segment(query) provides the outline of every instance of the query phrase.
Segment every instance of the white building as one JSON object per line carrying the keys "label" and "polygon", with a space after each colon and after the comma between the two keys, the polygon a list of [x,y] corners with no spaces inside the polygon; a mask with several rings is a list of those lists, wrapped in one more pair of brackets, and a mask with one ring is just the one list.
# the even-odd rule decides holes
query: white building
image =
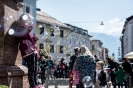
{"label": "white building", "polygon": [[[82,45],[86,45],[90,50],[90,37],[93,37],[89,35],[88,36],[88,31],[71,25],[65,24],[64,24],[47,14],[43,12],[39,11],[37,11],[37,17],[36,15],[37,20],[37,24],[36,33],[39,38],[38,44],[38,48],[41,49],[45,49],[49,54],[50,55],[51,55],[54,60],[61,60],[59,59],[63,58],[68,62],[70,59],[71,58],[67,56],[69,55],[73,55],[74,53],[74,47],[80,47]],[[40,10],[39,8],[38,10]]]}
{"label": "white building", "polygon": [[106,61],[109,56],[109,54],[108,56],[109,50],[107,48],[103,47],[102,48],[102,60]]}
{"label": "white building", "polygon": [[81,47],[81,45],[86,45],[90,50],[90,38],[93,37],[89,35],[87,30],[85,30],[81,28],[79,28],[75,26],[69,24],[65,24],[68,25],[71,29],[69,32],[69,39],[68,37],[69,41],[69,51],[68,51],[70,55],[73,55],[74,53],[74,48],[77,47]]}
{"label": "white building", "polygon": [[99,40],[92,40],[91,43],[91,51],[92,55],[97,55],[99,59],[102,59],[102,47],[103,43]]}
{"label": "white building", "polygon": [[124,55],[123,56],[133,51],[133,16],[132,16],[128,18],[127,18],[122,32],[123,36],[123,47],[124,49],[123,48],[124,52],[123,51]]}
{"label": "white building", "polygon": [[68,48],[69,44],[68,39],[69,41],[68,36],[69,27],[68,26],[62,23],[49,15],[43,12],[39,11],[37,11],[37,26],[36,31],[38,38],[39,36],[38,47],[40,49],[45,49],[49,54],[50,55],[51,55],[54,60],[61,60],[59,59],[63,58],[67,61],[69,61],[69,60],[66,54],[68,53]]}

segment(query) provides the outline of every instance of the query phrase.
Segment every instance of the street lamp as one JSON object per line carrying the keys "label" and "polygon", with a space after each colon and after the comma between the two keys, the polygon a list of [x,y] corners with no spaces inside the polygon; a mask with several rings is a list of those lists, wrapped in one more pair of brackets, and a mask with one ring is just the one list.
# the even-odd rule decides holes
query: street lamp
{"label": "street lamp", "polygon": [[102,20],[100,25],[104,25],[104,24]]}

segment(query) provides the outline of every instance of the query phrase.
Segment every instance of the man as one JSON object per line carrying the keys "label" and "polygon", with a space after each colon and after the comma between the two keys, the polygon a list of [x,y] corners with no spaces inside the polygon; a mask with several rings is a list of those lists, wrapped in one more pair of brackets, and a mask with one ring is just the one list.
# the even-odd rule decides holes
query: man
{"label": "man", "polygon": [[48,79],[51,78],[49,79],[53,78],[53,73],[54,63],[51,57],[52,56],[48,56],[47,65],[48,63],[48,71],[47,69],[48,75]]}
{"label": "man", "polygon": [[79,47],[75,47],[74,49],[74,53],[76,53],[72,56],[71,56],[69,64],[70,71],[69,76],[69,88],[72,88],[73,79],[73,75],[72,72],[75,61],[77,58],[79,54],[79,49],[80,51]]}
{"label": "man", "polygon": [[94,55],[95,59],[95,63],[96,62],[100,61],[100,59],[98,59],[97,55]]}
{"label": "man", "polygon": [[120,65],[111,58],[107,58],[107,60],[110,70],[110,75],[112,84],[114,88],[116,88],[116,76],[113,72],[113,68],[114,69],[117,71],[119,66]]}
{"label": "man", "polygon": [[[130,62],[129,63],[128,59],[124,58],[122,58],[122,66],[125,72],[125,74],[130,75],[131,75],[132,69]],[[127,88],[127,80],[124,80],[124,82],[125,88]]]}

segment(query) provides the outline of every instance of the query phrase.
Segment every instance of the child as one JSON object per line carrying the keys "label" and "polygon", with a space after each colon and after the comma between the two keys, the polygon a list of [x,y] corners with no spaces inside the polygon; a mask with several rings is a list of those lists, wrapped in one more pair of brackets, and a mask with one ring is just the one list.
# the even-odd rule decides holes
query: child
{"label": "child", "polygon": [[41,67],[41,76],[42,86],[44,84],[46,79],[45,74],[46,69],[47,71],[47,60],[43,57],[45,56],[41,56],[40,69]]}
{"label": "child", "polygon": [[78,71],[75,71],[73,67],[73,69],[72,72],[75,84],[76,84],[76,88],[79,88],[79,80],[78,75]]}
{"label": "child", "polygon": [[[30,14],[22,14],[20,17],[20,25],[16,28],[18,29],[16,29],[19,34],[16,35],[17,38],[19,43],[19,48],[21,52],[21,55],[24,61],[27,63],[28,67],[28,76],[30,87],[31,88],[41,88],[38,86],[37,79],[37,56],[39,56],[37,50],[37,48],[36,43],[38,39],[37,36],[32,34],[31,32],[33,28],[33,24],[32,17]],[[25,18],[26,16],[26,20]]]}
{"label": "child", "polygon": [[117,79],[116,79],[118,83],[118,88],[120,88],[121,85],[121,88],[123,88],[123,85],[125,74],[123,69],[122,66],[119,66],[119,67],[118,71],[114,71],[114,70],[113,68],[113,72],[116,76],[117,74]]}
{"label": "child", "polygon": [[100,88],[105,87],[106,83],[107,85],[106,79],[106,77],[107,79],[106,74],[103,69],[104,67],[104,62],[102,61],[98,61],[96,64],[96,70],[94,74],[94,88]]}

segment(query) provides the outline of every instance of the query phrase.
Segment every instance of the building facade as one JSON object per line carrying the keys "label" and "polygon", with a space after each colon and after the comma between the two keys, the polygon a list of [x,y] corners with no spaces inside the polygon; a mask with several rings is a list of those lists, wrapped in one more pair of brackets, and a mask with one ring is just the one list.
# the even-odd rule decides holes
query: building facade
{"label": "building facade", "polygon": [[36,31],[36,1],[38,0],[23,0],[24,5],[23,9],[23,13],[27,13],[33,16],[34,28],[32,32],[33,33],[37,32]]}
{"label": "building facade", "polygon": [[103,47],[102,50],[102,60],[106,61],[109,56],[109,50],[107,48]]}
{"label": "building facade", "polygon": [[91,51],[92,55],[98,55],[96,56],[100,59],[102,59],[102,47],[103,43],[99,40],[91,40]]}
{"label": "building facade", "polygon": [[69,43],[69,49],[68,53],[71,55],[75,54],[74,53],[74,48],[77,47],[81,47],[81,45],[85,45],[89,48],[87,49],[90,49],[90,39],[92,36],[88,34],[88,30],[83,29],[72,25],[70,24],[65,24],[71,28],[69,32],[69,39],[68,37]]}
{"label": "building facade", "polygon": [[66,25],[57,20],[49,15],[43,12],[39,11],[37,11],[37,20],[36,33],[39,38],[38,44],[38,48],[41,49],[45,49],[54,60],[58,61],[62,58],[63,58],[67,61],[69,61],[69,58],[67,56],[69,44],[68,41],[69,40],[68,37],[69,27]]}
{"label": "building facade", "polygon": [[124,26],[123,29],[122,33],[123,35],[121,38],[122,43],[121,43],[123,47],[121,47],[125,49],[121,49],[125,52],[123,52],[123,56],[133,51],[133,16],[132,16],[128,18],[127,18]]}

